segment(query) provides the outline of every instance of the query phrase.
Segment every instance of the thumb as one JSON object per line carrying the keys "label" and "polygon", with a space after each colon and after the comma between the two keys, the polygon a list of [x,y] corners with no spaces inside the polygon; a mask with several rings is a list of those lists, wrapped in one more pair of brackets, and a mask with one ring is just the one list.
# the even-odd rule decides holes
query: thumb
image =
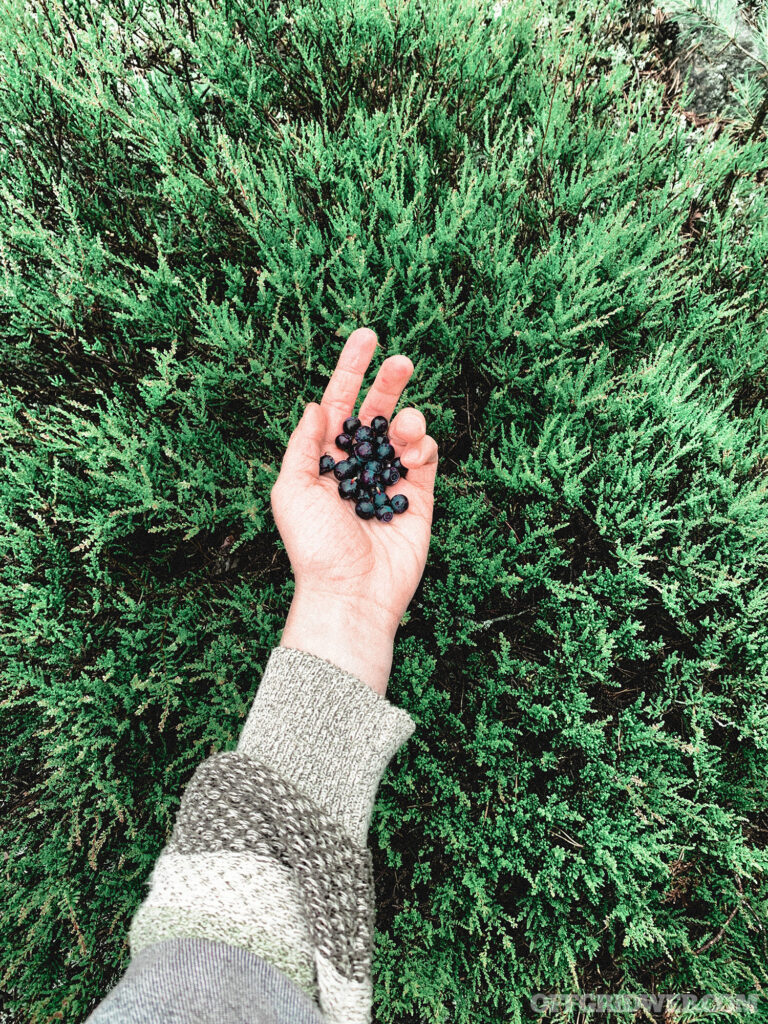
{"label": "thumb", "polygon": [[312,402],[306,406],[303,414],[290,438],[283,458],[280,475],[292,479],[315,479],[319,472],[319,461],[326,431],[325,412],[319,404]]}

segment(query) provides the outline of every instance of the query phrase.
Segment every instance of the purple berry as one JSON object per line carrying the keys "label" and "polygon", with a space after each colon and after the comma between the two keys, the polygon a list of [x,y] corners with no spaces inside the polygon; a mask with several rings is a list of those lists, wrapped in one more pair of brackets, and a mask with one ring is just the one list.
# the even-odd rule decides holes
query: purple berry
{"label": "purple berry", "polygon": [[407,497],[403,494],[399,493],[398,494],[392,495],[389,500],[393,512],[400,514],[406,511],[409,505]]}
{"label": "purple berry", "polygon": [[396,456],[388,435],[388,420],[382,416],[373,417],[370,426],[363,425],[358,417],[350,416],[344,421],[342,431],[335,438],[336,447],[348,454],[338,463],[327,453],[320,458],[320,473],[332,471],[339,482],[338,489],[341,498],[355,500],[355,514],[364,519],[377,518],[380,522],[389,523],[395,514],[400,514],[408,509],[408,500],[404,494],[387,495],[384,489],[407,475],[408,470]]}
{"label": "purple berry", "polygon": [[339,481],[351,478],[357,474],[357,470],[353,463],[348,460],[342,460],[336,464],[333,470],[334,474]]}
{"label": "purple berry", "polygon": [[343,480],[338,484],[338,489],[340,496],[344,499],[356,498],[358,494],[358,483],[356,479],[352,478]]}
{"label": "purple berry", "polygon": [[370,441],[364,440],[355,445],[355,453],[361,460],[366,461],[370,460],[374,454],[374,449],[373,445]]}
{"label": "purple berry", "polygon": [[358,516],[363,519],[371,519],[374,515],[374,507],[373,503],[365,499],[357,500],[355,511]]}

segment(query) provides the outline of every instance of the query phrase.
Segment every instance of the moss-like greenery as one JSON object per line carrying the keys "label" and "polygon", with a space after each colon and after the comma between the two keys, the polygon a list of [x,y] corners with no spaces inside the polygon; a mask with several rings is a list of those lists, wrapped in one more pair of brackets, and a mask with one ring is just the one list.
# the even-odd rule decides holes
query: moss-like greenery
{"label": "moss-like greenery", "polygon": [[646,36],[618,45],[621,4],[515,0],[498,9],[464,0],[308,0],[300,5],[180,0],[6,0],[0,20],[0,612],[3,868],[0,997],[13,1024],[82,1021],[127,967],[126,931],[194,768],[212,751],[233,748],[292,597],[291,571],[270,514],[269,492],[300,407],[319,398],[343,340],[356,325],[372,326],[381,341],[370,375],[388,353],[405,352],[417,367],[403,401],[422,408],[442,451],[428,569],[398,635],[389,695],[419,723],[382,782],[370,835],[377,868],[375,1007],[378,1024],[532,1021],[533,992],[764,992],[767,984],[768,543],[765,133],[691,126],[664,105],[660,84],[636,69]]}

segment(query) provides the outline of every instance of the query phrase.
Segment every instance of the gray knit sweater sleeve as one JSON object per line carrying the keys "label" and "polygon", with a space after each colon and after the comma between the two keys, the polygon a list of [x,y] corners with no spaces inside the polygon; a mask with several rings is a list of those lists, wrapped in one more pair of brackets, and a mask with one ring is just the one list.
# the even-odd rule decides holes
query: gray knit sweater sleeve
{"label": "gray knit sweater sleeve", "polygon": [[129,932],[131,963],[118,984],[89,1016],[86,1024],[147,1024],[164,1021],[228,1024],[362,1024],[371,1020],[374,884],[367,835],[377,789],[388,762],[415,730],[411,715],[342,669],[305,652],[281,646],[273,649],[236,749],[212,755],[199,765],[183,794],[172,835],[153,868],[146,897],[135,914]]}

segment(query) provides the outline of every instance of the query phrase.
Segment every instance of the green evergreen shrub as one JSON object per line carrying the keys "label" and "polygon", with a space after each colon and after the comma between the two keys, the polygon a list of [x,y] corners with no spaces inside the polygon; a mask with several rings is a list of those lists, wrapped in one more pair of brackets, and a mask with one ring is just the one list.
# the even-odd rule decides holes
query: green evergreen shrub
{"label": "green evergreen shrub", "polygon": [[456,0],[308,0],[301,4],[5,0],[0,21],[0,606],[3,870],[0,999],[12,1024],[82,1021],[127,967],[126,931],[194,768],[213,751],[233,748],[292,597],[290,567],[270,516],[269,491],[300,407],[319,398],[342,341],[356,325],[372,326],[382,342],[369,378],[387,353],[406,352],[417,367],[403,403],[420,406],[441,449],[433,543],[425,576],[399,632],[389,694],[419,725],[384,777],[370,834],[377,867],[376,1016],[379,1023],[532,1021],[534,992],[767,992],[768,564],[765,132],[737,122],[696,129],[664,105],[660,84],[637,70],[653,28],[621,44],[622,4],[515,0],[500,8]]}

